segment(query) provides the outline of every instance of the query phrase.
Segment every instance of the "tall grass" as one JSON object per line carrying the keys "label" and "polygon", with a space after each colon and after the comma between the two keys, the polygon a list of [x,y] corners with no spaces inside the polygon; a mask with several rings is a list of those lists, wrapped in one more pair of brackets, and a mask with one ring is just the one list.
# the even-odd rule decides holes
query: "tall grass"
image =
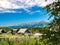
{"label": "tall grass", "polygon": [[30,36],[32,37],[26,36],[14,35],[12,36],[11,34],[10,37],[5,37],[5,36],[0,38],[0,45],[60,45],[60,41],[58,44],[57,41],[53,42],[52,42],[47,39],[43,39],[42,41],[42,37],[38,37]]}
{"label": "tall grass", "polygon": [[23,37],[25,38],[17,38],[9,40],[5,40],[5,39],[0,41],[0,45],[44,45],[40,40],[39,38],[29,38]]}

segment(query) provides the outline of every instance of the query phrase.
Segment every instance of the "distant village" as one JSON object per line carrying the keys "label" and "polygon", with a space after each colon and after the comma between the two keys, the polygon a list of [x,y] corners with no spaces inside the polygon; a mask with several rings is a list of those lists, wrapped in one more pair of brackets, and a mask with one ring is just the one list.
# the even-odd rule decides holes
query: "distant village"
{"label": "distant village", "polygon": [[17,29],[15,28],[7,32],[6,31],[5,29],[0,28],[0,34],[12,34],[13,35],[18,34],[31,36],[33,35],[36,36],[41,36],[42,34],[43,33],[35,32],[34,34],[27,28],[23,28]]}

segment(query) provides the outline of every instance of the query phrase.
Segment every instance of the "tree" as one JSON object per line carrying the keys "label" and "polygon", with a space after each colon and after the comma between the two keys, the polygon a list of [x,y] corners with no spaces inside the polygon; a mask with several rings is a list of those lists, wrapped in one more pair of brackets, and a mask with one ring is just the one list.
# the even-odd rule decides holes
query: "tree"
{"label": "tree", "polygon": [[54,16],[54,18],[51,24],[51,27],[54,27],[56,29],[55,27],[57,27],[57,32],[60,28],[60,1],[59,0],[47,6],[46,7],[48,13],[50,13],[49,17],[50,15],[50,17]]}
{"label": "tree", "polygon": [[51,4],[45,7],[46,8],[48,13],[50,12],[51,16],[59,17],[60,19],[60,1],[58,0],[58,1]]}
{"label": "tree", "polygon": [[50,26],[50,28],[51,30],[44,32],[46,35],[41,36],[46,39],[47,39],[48,37],[49,41],[56,42],[56,44],[55,43],[51,45],[57,45],[59,42],[60,44],[60,1],[59,0],[45,7],[45,10],[46,8],[48,15],[49,13],[50,18],[49,19],[54,16],[54,18],[51,23]]}
{"label": "tree", "polygon": [[51,27],[56,27],[60,29],[60,1],[59,0],[45,7],[47,9],[47,13],[48,12],[50,17],[54,16],[54,18],[52,22],[51,23]]}

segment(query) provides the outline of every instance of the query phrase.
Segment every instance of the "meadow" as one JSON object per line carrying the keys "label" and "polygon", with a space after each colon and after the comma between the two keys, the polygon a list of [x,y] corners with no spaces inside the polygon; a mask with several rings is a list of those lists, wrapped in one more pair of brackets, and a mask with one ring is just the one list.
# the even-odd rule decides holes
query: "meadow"
{"label": "meadow", "polygon": [[57,43],[57,41],[53,42],[49,41],[48,37],[47,39],[42,39],[42,36],[37,37],[35,36],[30,36],[30,37],[26,35],[20,35],[14,34],[16,35],[8,34],[0,34],[0,45],[60,45],[60,43]]}

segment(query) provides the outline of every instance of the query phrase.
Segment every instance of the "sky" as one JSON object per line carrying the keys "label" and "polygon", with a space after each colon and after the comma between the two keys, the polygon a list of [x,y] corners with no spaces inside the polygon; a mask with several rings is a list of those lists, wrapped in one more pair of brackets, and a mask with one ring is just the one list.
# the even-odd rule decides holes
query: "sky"
{"label": "sky", "polygon": [[44,7],[56,1],[54,0],[46,0],[48,1],[42,0],[22,0],[24,1],[20,0],[0,0],[0,26],[5,26],[12,25],[25,23],[36,22],[41,22],[39,21],[44,20],[48,21],[48,17],[50,17],[46,14],[48,14],[46,10],[45,8],[44,10]]}

